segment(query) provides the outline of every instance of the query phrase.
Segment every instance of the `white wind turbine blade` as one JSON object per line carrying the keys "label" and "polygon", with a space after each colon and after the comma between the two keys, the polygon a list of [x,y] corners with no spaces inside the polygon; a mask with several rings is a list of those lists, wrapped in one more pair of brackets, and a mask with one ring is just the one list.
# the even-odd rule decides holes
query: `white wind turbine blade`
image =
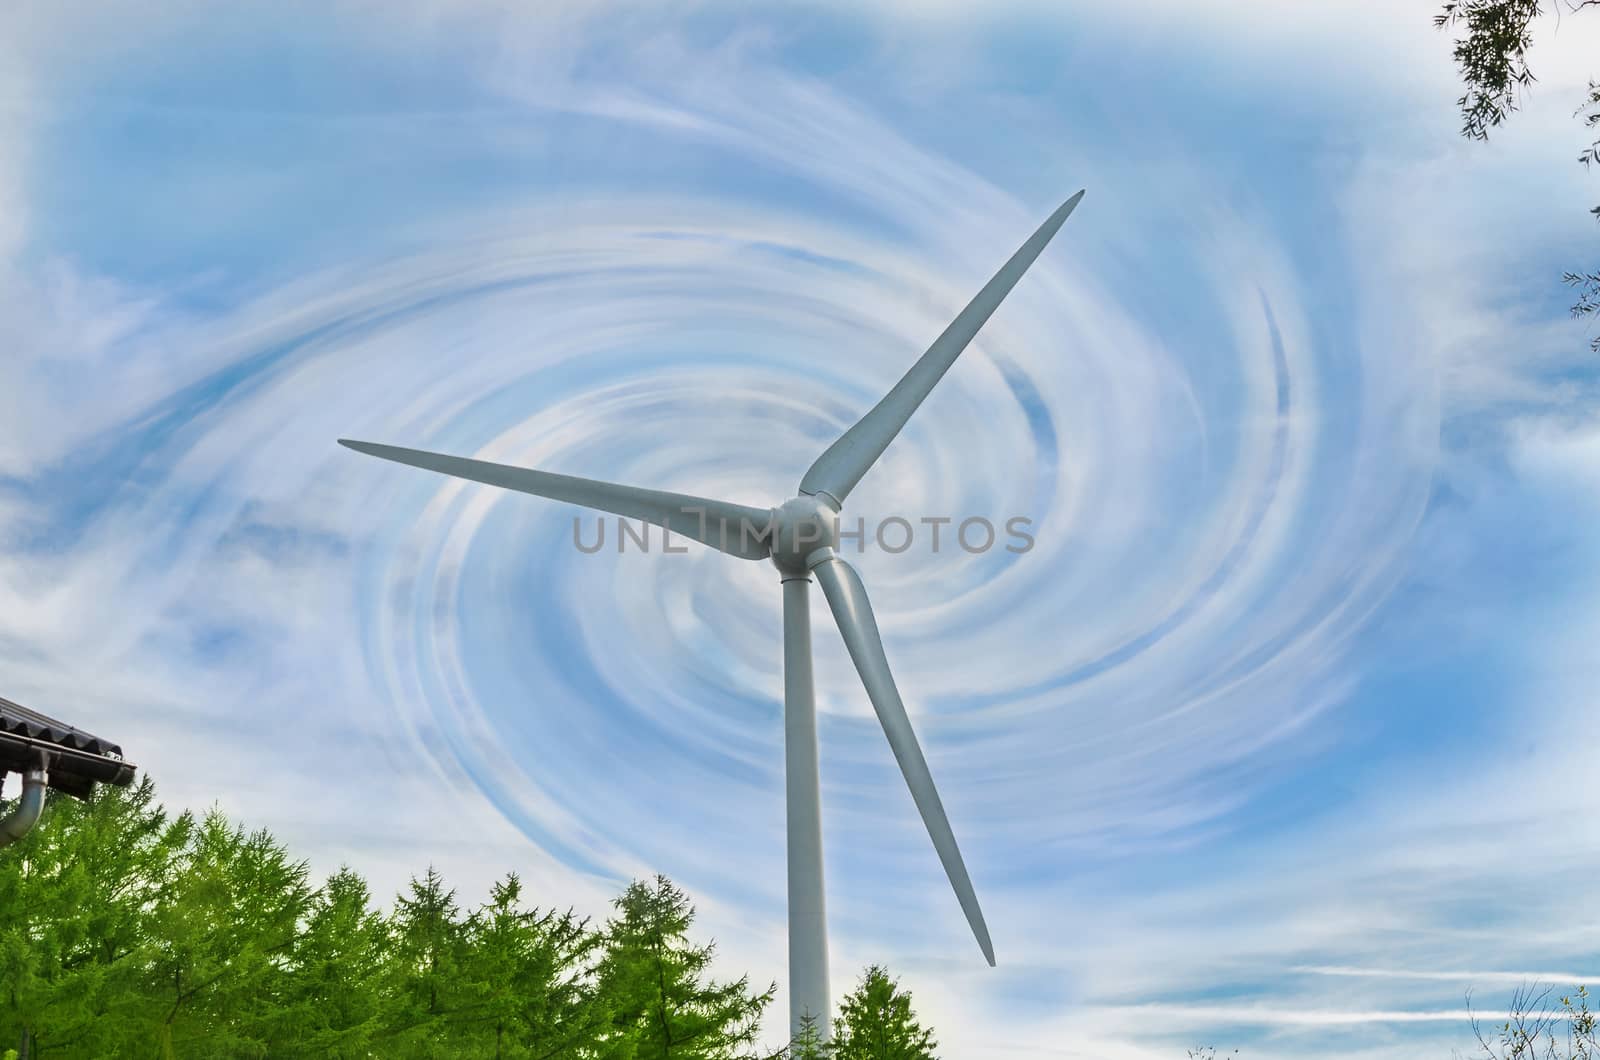
{"label": "white wind turbine blade", "polygon": [[676,493],[646,489],[406,448],[339,438],[339,444],[365,454],[456,477],[573,504],[654,524],[739,558],[759,560],[769,555],[767,531],[772,511]]}
{"label": "white wind turbine blade", "polygon": [[865,588],[855,570],[842,559],[832,554],[813,567],[827,601],[947,875],[983,953],[991,967],[995,964],[993,947],[978,901],[946,814],[892,676]]}
{"label": "white wind turbine blade", "polygon": [[867,472],[1056,233],[1084,195],[1082,189],[1063,204],[1002,267],[880,402],[837,440],[814,462],[801,481],[800,492],[812,495],[825,494],[839,506]]}

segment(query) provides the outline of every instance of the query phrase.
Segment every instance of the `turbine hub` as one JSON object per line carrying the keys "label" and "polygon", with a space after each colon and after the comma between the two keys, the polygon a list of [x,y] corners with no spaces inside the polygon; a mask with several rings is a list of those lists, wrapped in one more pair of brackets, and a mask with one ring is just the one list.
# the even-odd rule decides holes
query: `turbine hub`
{"label": "turbine hub", "polygon": [[836,548],[838,543],[838,515],[835,509],[819,497],[802,494],[773,509],[773,527],[771,559],[784,574],[802,575],[807,573],[806,558],[821,548]]}

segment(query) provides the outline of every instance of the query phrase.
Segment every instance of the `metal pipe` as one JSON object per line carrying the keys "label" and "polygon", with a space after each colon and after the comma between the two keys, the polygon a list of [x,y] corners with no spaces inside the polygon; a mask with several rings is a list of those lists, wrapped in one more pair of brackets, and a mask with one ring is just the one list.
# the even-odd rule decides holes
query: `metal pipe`
{"label": "metal pipe", "polygon": [[29,833],[37,821],[43,808],[48,775],[49,756],[41,751],[23,774],[24,787],[17,806],[10,814],[0,820],[0,847],[7,846],[21,839]]}

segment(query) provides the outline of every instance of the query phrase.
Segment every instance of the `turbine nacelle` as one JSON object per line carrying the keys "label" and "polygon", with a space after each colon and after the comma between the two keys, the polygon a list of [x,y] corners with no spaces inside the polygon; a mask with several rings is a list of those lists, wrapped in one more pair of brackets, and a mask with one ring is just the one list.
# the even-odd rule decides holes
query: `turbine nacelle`
{"label": "turbine nacelle", "polygon": [[836,549],[838,542],[838,510],[819,496],[800,494],[772,510],[770,544],[772,561],[785,576],[805,575],[808,571],[807,559],[822,549]]}

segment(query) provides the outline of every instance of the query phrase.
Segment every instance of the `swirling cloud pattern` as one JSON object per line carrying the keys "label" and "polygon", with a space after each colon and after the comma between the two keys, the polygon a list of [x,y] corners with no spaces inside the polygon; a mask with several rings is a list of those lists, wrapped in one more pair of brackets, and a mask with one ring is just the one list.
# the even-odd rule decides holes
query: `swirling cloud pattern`
{"label": "swirling cloud pattern", "polygon": [[[1297,813],[1341,857],[1359,848],[1319,799],[1370,810],[1359,764],[1380,740],[1361,689],[1395,654],[1379,642],[1396,626],[1425,641],[1448,602],[1415,602],[1439,567],[1484,554],[1486,537],[1449,528],[1450,495],[1471,490],[1483,451],[1440,451],[1461,423],[1457,348],[1436,336],[1422,281],[1401,266],[1381,181],[1311,184],[1335,236],[1228,188],[1201,153],[1174,171],[1130,161],[1096,116],[1052,112],[1048,179],[962,158],[897,124],[894,95],[835,86],[798,59],[737,35],[638,37],[574,24],[543,40],[526,25],[497,29],[565,62],[397,73],[410,38],[336,49],[442,108],[364,114],[340,77],[312,60],[332,98],[249,120],[248,100],[192,101],[216,72],[179,62],[173,83],[109,62],[106,84],[67,86],[34,179],[67,157],[105,165],[115,156],[82,145],[100,124],[207,144],[177,179],[202,187],[240,148],[220,132],[243,116],[256,133],[352,172],[359,184],[319,224],[287,213],[299,247],[281,267],[219,259],[200,223],[175,226],[139,270],[75,229],[37,192],[32,240],[7,266],[5,322],[34,353],[5,368],[11,427],[0,438],[9,619],[1,642],[26,692],[72,694],[209,795],[266,807],[311,772],[329,794],[312,809],[291,799],[279,828],[358,861],[364,829],[391,836],[426,809],[375,795],[383,771],[432,782],[512,828],[554,882],[666,871],[703,896],[715,924],[750,925],[757,959],[773,960],[783,915],[780,601],[776,571],[688,544],[619,548],[616,522],[526,497],[381,463],[333,447],[340,435],[739,501],[764,508],[791,496],[803,470],[877,399],[1056,202],[1083,184],[1083,207],[851,498],[867,539],[855,561],[1010,971],[980,982],[955,904],[820,600],[815,623],[828,861],[838,963],[891,952],[946,1015],[952,1042],[1025,1017],[1045,1036],[1061,1011],[1100,1055],[1145,1055],[1130,1024],[1144,1004],[1175,1027],[1325,1025],[1294,982],[1361,982],[1374,950],[1338,951],[1331,903],[1363,890],[1406,840],[1395,839],[1332,893],[1305,882],[1317,859],[1273,844]],[[1172,945],[1174,968],[1246,922],[1252,902],[1279,934],[1242,926],[1213,964],[1231,983],[1277,976],[1287,1007],[1260,1021],[1187,994],[1132,953],[1140,944]],[[968,552],[950,527],[937,549],[924,518],[1028,519],[1033,546]],[[384,204],[388,152],[416,149],[410,199]],[[193,203],[268,247],[284,237],[218,203]],[[1272,155],[1287,181],[1299,150],[1238,134],[1237,151]],[[1351,994],[1345,1024],[1382,1024],[1394,1004]],[[915,527],[912,546],[895,554],[871,530],[892,516]],[[1179,157],[1197,145],[1149,122],[1140,133]],[[1170,873],[1216,871],[1233,882],[1175,889]],[[223,797],[214,782],[242,758],[252,773]],[[1229,862],[1261,856],[1277,866],[1261,881]],[[439,34],[462,34],[467,56],[484,40],[446,19]],[[1522,951],[1527,963],[1565,960],[1569,951]]]}

